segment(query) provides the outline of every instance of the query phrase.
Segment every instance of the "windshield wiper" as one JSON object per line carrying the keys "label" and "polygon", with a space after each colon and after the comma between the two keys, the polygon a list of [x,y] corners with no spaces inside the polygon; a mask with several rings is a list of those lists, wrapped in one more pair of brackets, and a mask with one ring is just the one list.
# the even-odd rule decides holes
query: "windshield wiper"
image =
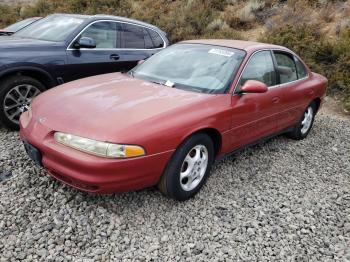
{"label": "windshield wiper", "polygon": [[156,84],[165,86],[165,82],[158,81],[152,80],[148,80],[148,81]]}

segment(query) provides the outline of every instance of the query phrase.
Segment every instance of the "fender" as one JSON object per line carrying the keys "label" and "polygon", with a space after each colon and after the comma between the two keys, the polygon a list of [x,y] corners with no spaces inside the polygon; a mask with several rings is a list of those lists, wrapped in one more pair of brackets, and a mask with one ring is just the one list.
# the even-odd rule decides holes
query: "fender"
{"label": "fender", "polygon": [[56,86],[58,84],[55,80],[51,75],[50,73],[49,73],[45,70],[37,66],[30,65],[26,65],[24,66],[7,66],[2,70],[0,72],[0,78],[6,75],[13,73],[24,71],[29,71],[38,73],[44,76],[45,76],[49,83],[50,87]]}

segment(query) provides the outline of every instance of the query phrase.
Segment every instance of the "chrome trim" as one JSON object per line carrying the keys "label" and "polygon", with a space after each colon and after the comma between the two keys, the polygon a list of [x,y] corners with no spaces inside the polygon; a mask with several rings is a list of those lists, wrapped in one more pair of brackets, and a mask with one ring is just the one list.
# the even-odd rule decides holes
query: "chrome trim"
{"label": "chrome trim", "polygon": [[[133,51],[143,51],[158,50],[163,49],[167,47],[167,44],[163,36],[154,29],[150,27],[144,25],[140,25],[136,23],[127,22],[109,19],[104,19],[102,20],[97,20],[90,23],[83,28],[80,32],[69,44],[66,50],[66,51],[81,50],[100,51],[118,50]],[[129,24],[141,27],[152,30],[158,34],[161,38],[163,40],[164,46],[159,48],[145,49],[122,48],[113,48],[93,49],[85,48],[77,49],[71,48],[72,45],[83,32],[89,27],[94,24],[99,22],[111,22],[118,23]]]}
{"label": "chrome trim", "polygon": [[[293,52],[289,50],[274,48],[275,49],[270,49],[266,48],[268,49],[262,49],[254,51],[250,56],[247,61],[244,67],[239,76],[238,80],[232,93],[232,96],[238,95],[240,95],[235,93],[238,85],[241,79],[242,75],[246,68],[248,64],[252,58],[255,54],[264,51],[279,51],[288,53],[291,55],[297,57],[304,65],[304,63],[300,58],[300,57]],[[268,89],[271,89],[279,87],[303,80],[304,80],[310,77],[310,73],[308,68],[306,66],[307,72],[307,76],[303,78],[299,79],[286,83],[276,85],[272,86],[269,86]]]}

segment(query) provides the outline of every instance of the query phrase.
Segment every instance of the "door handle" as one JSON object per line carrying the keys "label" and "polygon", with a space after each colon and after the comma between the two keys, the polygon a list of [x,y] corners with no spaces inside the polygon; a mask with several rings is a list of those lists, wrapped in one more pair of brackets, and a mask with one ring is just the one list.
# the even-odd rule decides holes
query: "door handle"
{"label": "door handle", "polygon": [[280,99],[279,97],[274,97],[273,96],[272,101],[274,104],[279,103]]}
{"label": "door handle", "polygon": [[110,57],[111,60],[119,60],[120,58],[118,54],[111,54]]}

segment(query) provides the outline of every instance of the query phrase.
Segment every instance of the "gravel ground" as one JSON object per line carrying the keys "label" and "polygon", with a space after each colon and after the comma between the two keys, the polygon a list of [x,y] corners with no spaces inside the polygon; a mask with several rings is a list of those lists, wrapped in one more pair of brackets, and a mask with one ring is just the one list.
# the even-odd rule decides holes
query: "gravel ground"
{"label": "gravel ground", "polygon": [[182,204],[165,198],[155,189],[108,196],[95,196],[79,192],[55,181],[46,175],[44,170],[35,167],[26,155],[16,133],[0,130],[0,174],[9,178],[0,184],[0,261],[31,260],[61,261],[65,260],[84,261],[134,260],[139,261],[208,261],[345,261],[350,260],[350,122],[321,113],[317,118],[314,128],[305,141],[293,141],[282,136],[237,154],[217,164],[207,184],[197,197]]}

